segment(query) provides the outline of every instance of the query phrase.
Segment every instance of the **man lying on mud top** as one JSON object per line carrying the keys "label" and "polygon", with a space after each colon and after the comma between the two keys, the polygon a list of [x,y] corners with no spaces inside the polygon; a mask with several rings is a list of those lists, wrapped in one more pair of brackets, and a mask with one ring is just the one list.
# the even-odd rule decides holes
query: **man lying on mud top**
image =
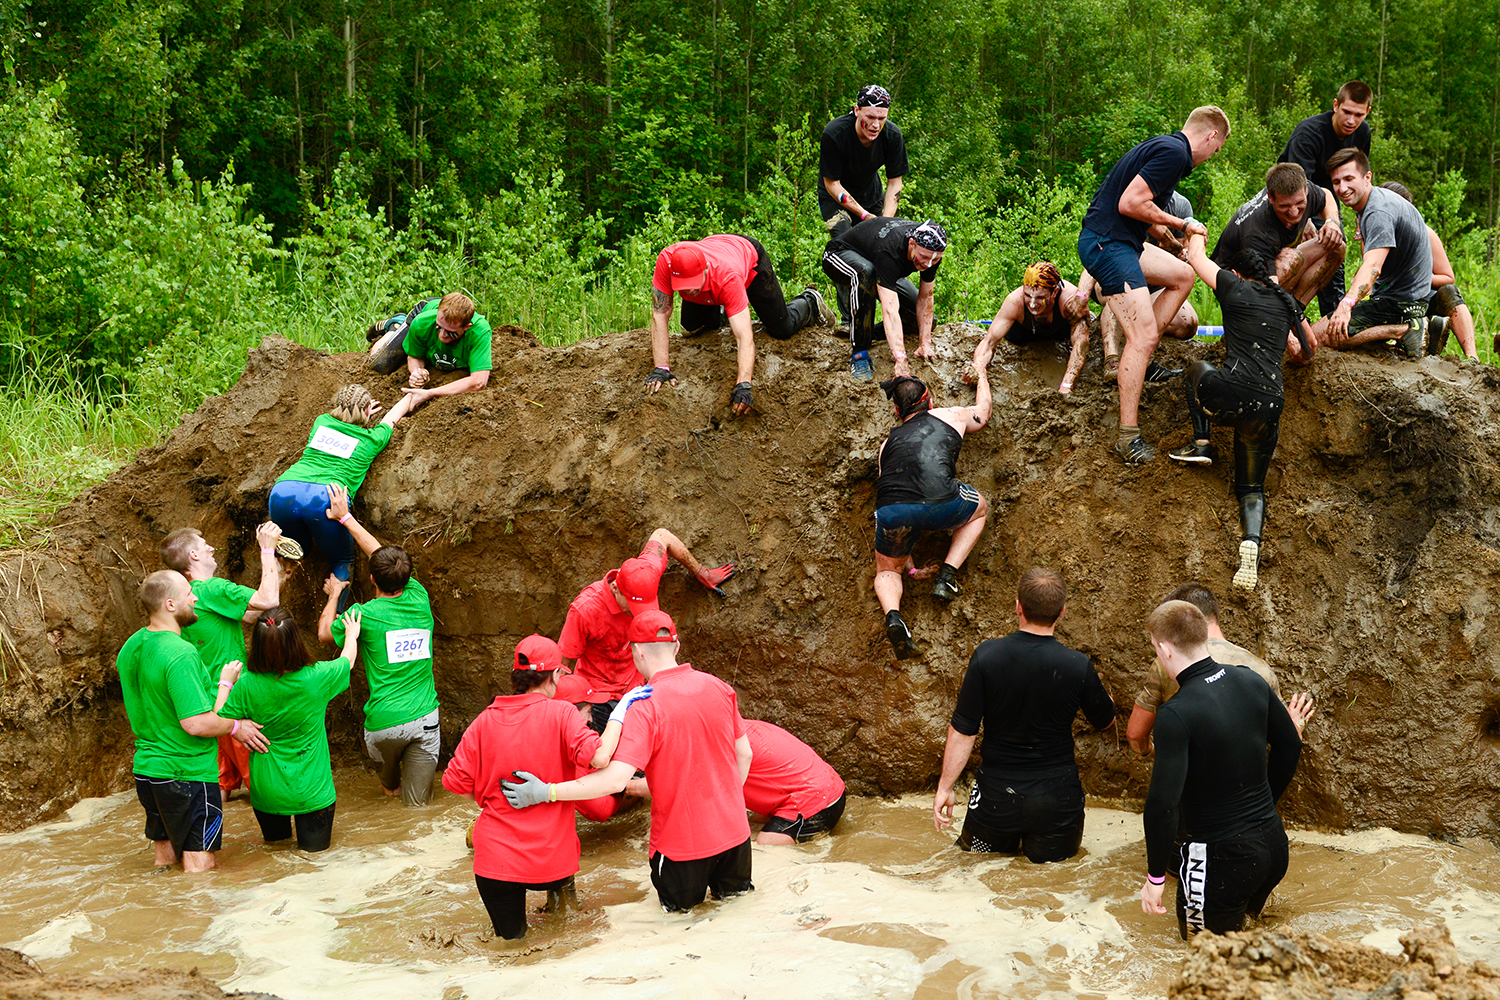
{"label": "man lying on mud top", "polygon": [[[366,335],[375,341],[370,349],[369,366],[378,373],[389,374],[405,362],[409,373],[409,385],[402,390],[413,397],[412,410],[430,398],[481,390],[487,387],[492,367],[492,328],[483,315],[476,314],[474,301],[461,293],[451,292],[440,299],[430,298],[417,304],[407,316],[394,318],[372,326]],[[429,364],[441,372],[468,371],[466,376],[436,387],[429,387],[431,376]]]}

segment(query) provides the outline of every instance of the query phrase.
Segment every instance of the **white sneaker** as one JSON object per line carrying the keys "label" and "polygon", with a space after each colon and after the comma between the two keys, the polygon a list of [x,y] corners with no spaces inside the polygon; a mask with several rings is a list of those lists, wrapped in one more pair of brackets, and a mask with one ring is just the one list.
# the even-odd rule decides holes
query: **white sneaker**
{"label": "white sneaker", "polygon": [[1258,581],[1258,556],[1259,544],[1253,541],[1246,540],[1241,543],[1239,550],[1240,564],[1233,578],[1233,585],[1245,589],[1254,589]]}

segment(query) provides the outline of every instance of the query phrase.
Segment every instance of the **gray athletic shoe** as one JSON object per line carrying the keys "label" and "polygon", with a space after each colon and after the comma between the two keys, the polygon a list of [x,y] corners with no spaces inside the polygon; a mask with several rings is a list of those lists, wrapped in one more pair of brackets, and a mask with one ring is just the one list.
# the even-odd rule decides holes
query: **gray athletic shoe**
{"label": "gray athletic shoe", "polygon": [[1408,358],[1417,359],[1424,355],[1427,345],[1428,322],[1425,316],[1419,322],[1412,325],[1399,341],[1400,347]]}
{"label": "gray athletic shoe", "polygon": [[850,372],[856,379],[869,382],[874,381],[873,367],[868,357],[852,357],[850,363]]}
{"label": "gray athletic shoe", "polygon": [[835,327],[838,318],[835,313],[827,304],[820,292],[815,286],[809,285],[804,292],[812,297],[815,307],[815,315],[813,321],[816,325],[824,327]]}
{"label": "gray athletic shoe", "polygon": [[1450,330],[1449,317],[1441,316],[1429,317],[1428,324],[1428,330],[1427,355],[1432,356],[1441,355],[1446,345]]}
{"label": "gray athletic shoe", "polygon": [[1121,443],[1117,442],[1113,450],[1126,464],[1132,466],[1152,461],[1156,454],[1155,449],[1139,435],[1128,442]]}

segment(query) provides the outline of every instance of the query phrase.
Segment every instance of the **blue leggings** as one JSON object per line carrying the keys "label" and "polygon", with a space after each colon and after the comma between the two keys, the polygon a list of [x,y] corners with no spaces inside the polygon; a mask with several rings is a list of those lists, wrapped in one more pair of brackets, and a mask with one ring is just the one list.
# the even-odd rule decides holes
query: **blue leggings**
{"label": "blue leggings", "polygon": [[344,581],[350,580],[355,553],[354,540],[345,527],[325,516],[329,501],[328,489],[325,485],[294,481],[281,481],[274,484],[269,499],[270,518],[307,550],[314,547],[322,553],[334,575]]}

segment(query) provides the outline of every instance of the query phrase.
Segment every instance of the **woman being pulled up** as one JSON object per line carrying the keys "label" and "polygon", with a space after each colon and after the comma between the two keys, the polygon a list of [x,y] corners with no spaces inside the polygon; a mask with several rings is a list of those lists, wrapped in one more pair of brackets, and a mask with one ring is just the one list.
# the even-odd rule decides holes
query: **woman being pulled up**
{"label": "woman being pulled up", "polygon": [[1187,261],[1214,293],[1222,309],[1226,363],[1222,369],[1200,360],[1187,368],[1188,397],[1195,442],[1170,454],[1171,459],[1186,463],[1211,465],[1215,454],[1209,440],[1211,422],[1234,428],[1235,492],[1239,501],[1242,532],[1238,568],[1233,579],[1234,586],[1253,589],[1258,581],[1258,558],[1265,513],[1264,482],[1277,441],[1284,398],[1282,375],[1283,351],[1290,350],[1294,362],[1306,364],[1315,349],[1299,303],[1273,280],[1264,257],[1255,250],[1241,250],[1224,270],[1205,256],[1203,236],[1193,236],[1187,246]]}

